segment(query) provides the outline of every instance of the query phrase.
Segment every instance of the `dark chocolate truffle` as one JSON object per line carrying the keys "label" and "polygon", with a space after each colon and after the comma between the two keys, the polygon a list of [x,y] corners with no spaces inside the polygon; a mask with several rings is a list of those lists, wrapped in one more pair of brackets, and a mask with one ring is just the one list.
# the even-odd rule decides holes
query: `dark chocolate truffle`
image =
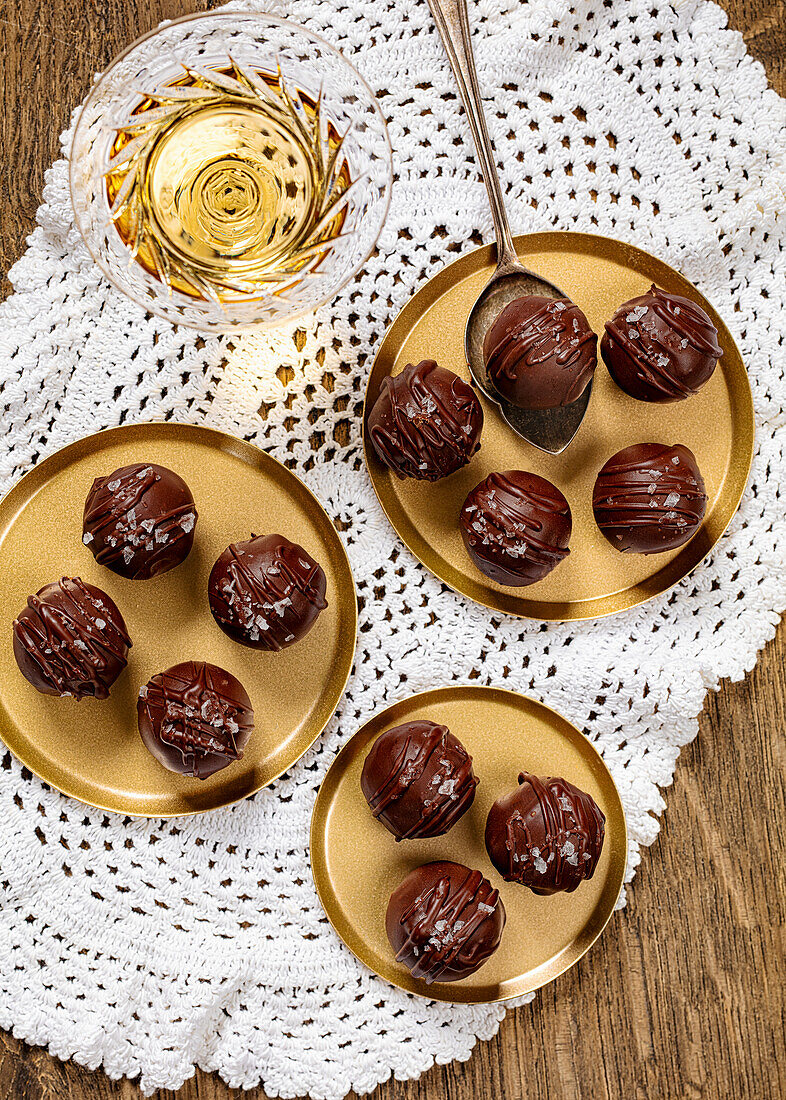
{"label": "dark chocolate truffle", "polygon": [[447,476],[466,465],[478,449],[483,420],[482,407],[473,389],[450,370],[440,367],[432,360],[425,360],[415,365],[409,364],[395,377],[388,376],[383,379],[380,392],[368,418],[369,437],[379,458],[400,478],[434,481]]}
{"label": "dark chocolate truffle", "polygon": [[702,522],[706,508],[705,486],[693,453],[683,445],[668,446],[656,443],[642,443],[623,449],[606,462],[598,475],[593,491],[593,508],[597,525],[606,538],[618,551],[649,554],[675,549],[690,540]]}
{"label": "dark chocolate truffle", "polygon": [[597,362],[597,338],[582,311],[570,299],[554,299],[526,294],[512,302],[501,312],[486,334],[483,351],[486,369],[492,383],[502,396],[512,403],[526,409],[545,409],[569,405],[580,397],[592,378]]}
{"label": "dark chocolate truffle", "polygon": [[325,573],[319,564],[299,545],[277,533],[229,545],[213,565],[208,584],[209,605],[216,622],[228,636],[243,645],[260,650],[279,651],[304,637],[312,627],[321,611],[327,607]]}
{"label": "dark chocolate truffle", "polygon": [[522,772],[518,777],[519,787],[493,804],[487,819],[485,842],[490,859],[503,879],[527,886],[536,894],[547,895],[562,891],[573,892],[583,880],[592,878],[602,849],[604,837],[605,817],[590,795],[561,778],[542,778]]}
{"label": "dark chocolate truffle", "polygon": [[164,767],[179,774],[204,779],[240,759],[254,726],[254,717],[251,702],[243,686],[233,675],[214,665],[203,662],[184,662],[154,676],[140,689],[137,707],[139,731],[145,746]]}
{"label": "dark chocolate truffle", "polygon": [[616,383],[630,396],[639,400],[662,403],[681,400],[695,393],[709,380],[722,353],[717,338],[717,331],[706,312],[698,305],[683,297],[669,294],[653,285],[647,294],[630,300],[620,307],[606,325],[601,344],[602,357]]}
{"label": "dark chocolate truffle", "polygon": [[472,805],[478,780],[474,776],[471,757],[458,739],[450,733],[447,727],[428,720],[415,720],[387,730],[376,739],[365,760],[361,778],[361,787],[374,816],[399,840],[441,836],[447,832]]}
{"label": "dark chocolate truffle", "polygon": [[482,966],[499,946],[506,919],[505,909],[497,891],[481,872],[451,861],[436,861],[421,866],[412,871],[391,895],[386,916],[386,931],[397,960],[408,968],[414,977],[427,983],[456,981],[470,976]]}
{"label": "dark chocolate truffle", "polygon": [[169,571],[185,560],[192,547],[197,514],[192,494],[183,480],[170,469],[151,463],[135,463],[116,470],[109,475],[95,479],[86,499],[83,524],[83,541],[89,548],[97,561],[119,575],[132,580],[144,580]]}
{"label": "dark chocolate truffle", "polygon": [[79,700],[86,697],[106,698],[112,685],[126,666],[128,651],[132,644],[120,610],[105,592],[77,578],[63,578],[57,582],[47,584],[27,600],[27,606],[13,622],[13,648],[16,661],[23,675],[39,692],[50,695],[72,696]]}
{"label": "dark chocolate truffle", "polygon": [[503,473],[492,473],[469,493],[462,507],[459,519],[460,530],[469,556],[480,571],[500,585],[521,587],[535,583],[543,578],[569,554],[568,545],[572,528],[571,510],[563,494],[548,480],[529,472],[508,471]]}

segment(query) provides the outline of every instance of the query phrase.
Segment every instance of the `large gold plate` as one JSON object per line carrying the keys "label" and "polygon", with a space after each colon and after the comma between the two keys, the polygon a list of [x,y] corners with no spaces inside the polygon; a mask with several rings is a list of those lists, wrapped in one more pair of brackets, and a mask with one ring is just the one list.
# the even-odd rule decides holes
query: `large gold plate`
{"label": "large gold plate", "polygon": [[[358,609],[353,578],[343,546],[326,512],[301,481],[269,455],[250,444],[204,427],[156,423],[113,428],[72,444],[34,467],[0,503],[0,603],[5,619],[0,645],[0,737],[19,759],[39,777],[69,795],[96,806],[125,814],[164,817],[208,811],[249,796],[277,778],[310,747],[335,711],[353,663]],[[21,675],[13,658],[11,622],[32,592],[64,575],[77,576],[106,590],[122,611],[133,642],[128,664],[106,701],[62,699],[39,694]],[[277,531],[302,544],[326,570],[328,606],[305,639],[280,653],[255,652],[230,641],[213,621],[207,601],[207,580],[214,560],[230,541],[247,538],[253,533]],[[199,514],[194,547],[185,564],[151,581],[128,581],[99,566],[81,542],[83,502],[94,477],[134,461],[158,462],[177,471],[191,487]],[[178,776],[164,769],[143,747],[136,725],[136,698],[139,687],[155,673],[186,659],[208,660],[236,675],[251,695],[256,726],[242,760],[204,781]]]}
{"label": "large gold plate", "polygon": [[[387,516],[402,540],[430,570],[456,590],[486,606],[512,615],[548,620],[576,620],[599,617],[631,608],[672,588],[704,559],[724,532],[736,510],[746,484],[753,452],[754,426],[752,398],[745,368],[729,331],[709,302],[677,271],[638,248],[599,236],[565,231],[518,236],[515,241],[519,256],[528,267],[557,285],[579,305],[598,334],[619,304],[648,290],[651,283],[699,302],[715,323],[724,354],[710,381],[696,396],[668,406],[635,401],[617,387],[600,359],[587,414],[572,444],[560,455],[544,454],[518,437],[503,421],[496,407],[480,394],[485,416],[481,449],[467,467],[439,483],[399,481],[378,459],[365,431],[365,454],[374,487]],[[593,520],[592,491],[596,475],[607,459],[624,446],[643,441],[684,444],[693,449],[707,486],[708,504],[704,524],[690,543],[675,551],[651,556],[620,554],[605,540]],[[549,479],[563,491],[572,508],[573,526],[569,557],[542,581],[523,589],[504,588],[483,576],[469,560],[458,529],[458,514],[468,491],[491,472],[517,468],[532,471]],[[408,363],[431,357],[470,382],[463,346],[465,322],[471,307],[494,269],[494,249],[487,245],[457,260],[436,274],[406,305],[387,332],[372,368],[366,395],[364,425],[386,375],[398,373]]]}
{"label": "large gold plate", "polygon": [[[507,690],[478,686],[451,686],[414,695],[377,714],[353,736],[330,767],[316,799],[311,828],[311,863],[317,891],[330,922],[351,951],[382,978],[407,991],[433,1000],[489,1004],[522,995],[548,983],[577,962],[595,942],[610,918],[623,883],[627,854],[626,824],[620,797],[602,758],[588,739],[562,716],[541,703]],[[390,893],[413,868],[427,861],[450,859],[481,870],[500,891],[508,917],[500,948],[476,974],[459,982],[426,985],[396,961],[385,933],[385,914]],[[503,882],[488,859],[484,844],[485,821],[493,801],[516,786],[519,770],[564,777],[590,793],[606,816],[606,837],[595,875],[572,893],[540,898],[523,886]],[[472,755],[479,784],[472,807],[444,837],[396,843],[392,835],[374,819],[361,792],[360,778],[365,757],[376,737],[390,727],[415,718],[427,718],[448,726]]]}

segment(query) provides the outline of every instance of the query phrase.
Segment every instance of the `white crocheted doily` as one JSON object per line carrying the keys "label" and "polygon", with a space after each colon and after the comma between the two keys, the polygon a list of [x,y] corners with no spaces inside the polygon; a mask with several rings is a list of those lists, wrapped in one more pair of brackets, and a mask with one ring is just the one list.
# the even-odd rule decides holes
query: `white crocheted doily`
{"label": "white crocheted doily", "polygon": [[[749,671],[786,605],[784,462],[784,107],[718,7],[704,0],[478,0],[472,4],[478,65],[515,232],[560,228],[600,232],[642,245],[682,271],[710,298],[732,328],[751,374],[758,432],[751,484],[731,528],[708,560],[673,592],[631,612],[595,623],[544,625],[498,617],[446,589],[400,545],[379,508],[360,458],[360,413],[366,373],[387,324],[418,286],[454,256],[491,237],[490,217],[453,81],[424,0],[296,0],[236,5],[285,13],[319,31],[355,61],[374,89],[390,124],[397,174],[390,216],[368,268],[330,305],[290,329],[239,338],[202,338],[147,316],[111,288],[90,260],[72,224],[65,160],[49,170],[37,227],[11,277],[16,292],[0,309],[0,488],[5,490],[39,459],[84,434],[119,423],[163,418],[208,424],[261,444],[303,476],[341,526],[359,586],[361,622],[355,670],[336,716],[314,748],[275,786],[229,810],[181,820],[133,820],[92,810],[49,789],[0,751],[0,1025],[64,1058],[139,1079],[144,1090],[179,1086],[198,1064],[236,1086],[262,1083],[270,1096],[338,1099],[353,1087],[362,1093],[388,1077],[413,1078],[433,1063],[468,1058],[475,1042],[496,1032],[505,1008],[435,1005],[393,989],[358,964],[325,922],[308,869],[308,827],[315,791],[341,744],[377,709],[404,695],[453,680],[504,685],[543,698],[579,725],[600,747],[622,793],[630,831],[629,880],[643,845],[652,843],[680,747],[693,738],[706,690]],[[337,423],[349,423],[352,443],[341,448],[333,437]],[[296,368],[285,384],[266,363]]]}

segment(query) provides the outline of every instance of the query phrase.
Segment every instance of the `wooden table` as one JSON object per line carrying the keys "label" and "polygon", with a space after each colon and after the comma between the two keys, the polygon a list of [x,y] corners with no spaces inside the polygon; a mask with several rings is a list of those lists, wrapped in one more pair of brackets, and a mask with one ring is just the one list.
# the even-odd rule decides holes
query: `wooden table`
{"label": "wooden table", "polygon": [[[531,1005],[508,1014],[495,1041],[479,1044],[469,1064],[434,1068],[415,1083],[382,1085],[373,1100],[723,1100],[773,1100],[786,1094],[783,1024],[785,969],[778,931],[784,920],[783,855],[778,832],[784,825],[782,736],[786,725],[783,628],[744,683],[728,684],[707,700],[698,739],[682,752],[659,839],[644,856],[626,909],[614,919],[599,944],[576,968],[542,991]],[[165,19],[218,5],[207,0],[1,0],[0,45],[5,75],[0,174],[0,270],[4,273],[22,252],[40,200],[44,171],[58,154],[58,136],[97,71],[134,37]],[[137,1087],[56,1059],[0,1031],[0,1100],[129,1100],[140,1095]],[[786,93],[786,6],[778,0],[720,0],[778,91]],[[231,1091],[217,1077],[199,1073],[178,1092],[178,1100],[223,1100],[230,1096],[263,1100],[263,1090]]]}

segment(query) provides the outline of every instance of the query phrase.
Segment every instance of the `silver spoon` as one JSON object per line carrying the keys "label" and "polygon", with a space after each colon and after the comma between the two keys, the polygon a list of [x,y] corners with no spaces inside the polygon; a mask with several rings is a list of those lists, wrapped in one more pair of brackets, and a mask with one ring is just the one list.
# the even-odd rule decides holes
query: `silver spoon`
{"label": "silver spoon", "polygon": [[555,454],[561,453],[573,439],[585,415],[592,389],[592,380],[578,399],[570,405],[546,410],[526,410],[512,404],[498,393],[486,372],[483,354],[483,344],[486,333],[503,308],[513,300],[524,295],[538,295],[555,298],[567,297],[557,286],[524,267],[519,261],[513,242],[482,104],[471,42],[466,0],[428,0],[433,15],[459,89],[474,141],[482,177],[488,194],[494,225],[497,248],[497,267],[490,280],[477,299],[468,318],[465,331],[465,353],[473,379],[481,391],[498,406],[504,419],[517,434],[541,450]]}

